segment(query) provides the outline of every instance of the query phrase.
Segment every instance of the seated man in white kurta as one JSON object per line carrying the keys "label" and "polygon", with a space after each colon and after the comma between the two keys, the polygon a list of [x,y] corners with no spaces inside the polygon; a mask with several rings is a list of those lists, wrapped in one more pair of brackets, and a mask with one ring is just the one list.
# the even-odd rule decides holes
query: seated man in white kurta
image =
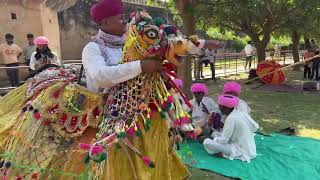
{"label": "seated man in white kurta", "polygon": [[254,137],[254,133],[260,126],[247,114],[234,108],[238,106],[239,102],[237,97],[230,95],[220,95],[218,98],[218,102],[221,112],[227,116],[222,132],[222,133],[212,139],[209,138],[205,139],[203,143],[204,147],[208,153],[216,155],[225,157],[231,160],[235,159],[239,159],[243,161],[250,162],[250,160],[256,157],[256,147]]}
{"label": "seated man in white kurta", "polygon": [[195,99],[194,97],[190,102],[192,106],[192,107],[191,111],[189,108],[189,111],[192,115],[192,123],[195,128],[200,127],[202,130],[203,135],[207,134],[211,134],[210,128],[208,126],[208,121],[209,117],[211,114],[220,113],[219,107],[217,103],[211,98],[207,96],[208,94],[208,90],[205,84],[200,83],[196,83],[191,86],[191,91],[194,95]]}
{"label": "seated man in white kurta", "polygon": [[239,103],[239,104],[236,108],[236,109],[246,113],[250,115],[251,111],[251,108],[249,107],[247,102],[240,98],[239,97],[239,96],[241,92],[241,85],[234,81],[230,81],[226,83],[225,82],[223,89],[223,94],[229,94],[238,97]]}

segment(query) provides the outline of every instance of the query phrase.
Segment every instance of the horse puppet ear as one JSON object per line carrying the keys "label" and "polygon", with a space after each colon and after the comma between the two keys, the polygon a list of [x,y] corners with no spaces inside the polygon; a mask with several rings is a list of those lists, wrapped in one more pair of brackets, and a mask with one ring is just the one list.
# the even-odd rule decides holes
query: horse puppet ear
{"label": "horse puppet ear", "polygon": [[198,54],[200,52],[204,45],[205,40],[201,39],[196,35],[193,35],[188,38],[188,48],[187,52],[190,54]]}
{"label": "horse puppet ear", "polygon": [[195,45],[193,46],[199,47],[200,43],[199,41],[199,37],[196,35],[192,35],[187,39]]}

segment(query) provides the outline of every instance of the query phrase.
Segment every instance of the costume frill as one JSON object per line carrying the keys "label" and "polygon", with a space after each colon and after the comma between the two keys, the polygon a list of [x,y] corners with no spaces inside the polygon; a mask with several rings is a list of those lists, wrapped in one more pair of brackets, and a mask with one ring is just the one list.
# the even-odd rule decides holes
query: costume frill
{"label": "costume frill", "polygon": [[113,146],[108,150],[106,159],[103,163],[105,164],[101,172],[101,162],[88,161],[85,163],[88,151],[79,148],[79,143],[94,143],[99,124],[103,119],[103,94],[93,93],[82,87],[71,82],[76,78],[70,73],[62,69],[50,68],[9,93],[0,99],[0,160],[1,172],[0,177],[10,179],[83,179],[95,179],[128,180],[136,179],[147,180],[169,180],[186,179],[190,174],[178,157],[171,146],[168,127],[166,121],[161,118],[159,112],[154,113],[150,129],[145,132],[145,125],[140,117],[138,121],[140,132],[139,136],[128,137],[134,147],[154,162],[154,168],[147,166],[145,162],[131,150],[125,146],[121,147]]}

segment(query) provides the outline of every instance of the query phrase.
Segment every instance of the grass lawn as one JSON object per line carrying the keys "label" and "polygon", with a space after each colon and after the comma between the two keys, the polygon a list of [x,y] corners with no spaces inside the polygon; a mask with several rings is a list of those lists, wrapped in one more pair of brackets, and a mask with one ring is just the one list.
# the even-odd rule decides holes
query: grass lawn
{"label": "grass lawn", "polygon": [[[298,135],[301,136],[316,138],[320,139],[320,95],[305,93],[296,93],[274,92],[268,92],[257,89],[251,89],[254,85],[243,85],[248,75],[243,73],[237,76],[231,76],[223,78],[216,83],[209,81],[205,81],[210,90],[210,95],[215,101],[217,96],[222,89],[224,83],[229,80],[235,80],[242,84],[242,92],[240,97],[248,102],[252,110],[252,116],[259,124],[262,130],[266,132],[274,132],[289,126],[296,129]],[[193,176],[191,179],[196,180],[196,179],[207,180],[229,179],[211,172],[195,169],[191,169]],[[286,71],[287,83],[302,83],[302,72]]]}

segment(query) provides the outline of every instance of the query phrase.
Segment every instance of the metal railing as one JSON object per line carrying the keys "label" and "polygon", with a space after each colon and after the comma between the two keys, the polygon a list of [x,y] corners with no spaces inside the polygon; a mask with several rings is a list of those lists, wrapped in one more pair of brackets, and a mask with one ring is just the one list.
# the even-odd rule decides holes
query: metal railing
{"label": "metal railing", "polygon": [[[214,55],[215,61],[215,76],[218,77],[224,77],[230,75],[236,75],[240,73],[249,71],[249,68],[245,70],[246,57],[244,54],[236,53],[225,53],[221,54],[218,54]],[[199,80],[205,78],[211,78],[212,76],[211,70],[209,65],[205,66],[205,65],[202,60],[205,58],[194,57],[192,61],[192,71],[193,79],[195,80]],[[271,52],[267,52],[267,57],[270,53],[272,55],[271,57],[277,61],[280,65],[286,65],[294,63],[292,53],[289,49],[289,51],[280,51],[277,56],[275,54]],[[256,68],[258,63],[257,60],[257,56],[255,53],[252,58],[251,67],[252,68]],[[303,55],[305,51],[299,51],[299,55],[300,61],[303,60]],[[203,63],[199,62],[199,58],[201,62]]]}
{"label": "metal railing", "polygon": [[[245,55],[238,53],[225,53],[223,54],[217,54],[213,57],[215,57],[215,76],[218,77],[225,76],[242,73],[242,72],[246,72],[246,69],[244,68],[246,60],[245,59]],[[193,79],[199,80],[198,79],[211,77],[211,73],[210,66],[205,67],[202,63],[203,77],[196,77],[196,71],[199,71],[199,67],[196,67],[195,58],[193,58],[192,63],[192,71]],[[289,64],[293,63],[292,51],[281,51],[277,59],[276,60],[282,65]],[[21,66],[6,67],[2,64],[0,64],[0,72],[1,72],[7,69],[26,69],[30,67],[21,63]],[[64,66],[76,65],[78,66],[82,65],[82,60],[64,60],[63,63]],[[11,90],[16,87],[9,87],[4,84],[0,84],[0,94],[2,91]],[[256,68],[257,64],[257,59],[255,53],[252,60],[252,64],[251,68]],[[306,51],[299,51],[300,62],[303,58],[303,53]],[[268,53],[272,54],[272,52],[266,52]]]}

